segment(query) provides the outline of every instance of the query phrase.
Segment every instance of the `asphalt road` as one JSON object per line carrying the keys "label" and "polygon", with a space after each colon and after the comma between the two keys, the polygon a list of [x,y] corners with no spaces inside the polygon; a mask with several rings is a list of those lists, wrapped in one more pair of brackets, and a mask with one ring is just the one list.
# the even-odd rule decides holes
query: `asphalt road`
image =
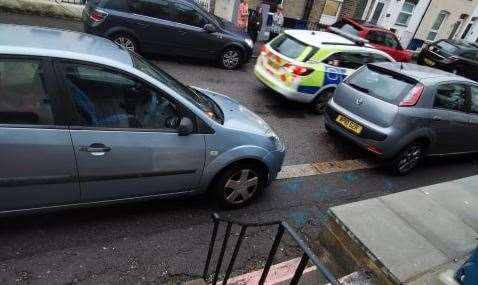
{"label": "asphalt road", "polygon": [[[123,284],[173,283],[198,277],[202,271],[212,228],[210,214],[219,210],[204,197],[193,197],[87,209],[82,209],[0,219],[0,284]],[[456,158],[427,160],[417,171],[406,177],[396,177],[381,169],[372,169],[344,172],[282,180],[275,182],[254,204],[240,210],[225,212],[218,211],[221,215],[245,221],[287,220],[312,244],[321,229],[321,222],[330,206],[342,204],[477,174],[478,166],[473,156]],[[324,130],[322,117],[311,113],[307,106],[286,101],[265,89],[253,78],[252,63],[237,71],[223,71],[211,63],[193,60],[150,57],[161,67],[187,84],[208,88],[232,97],[259,114],[271,125],[284,140],[288,148],[285,165],[330,161],[338,161],[356,158],[367,158],[367,154],[337,137],[328,135]],[[274,228],[250,230],[235,268],[235,274],[262,266],[276,230]],[[0,12],[0,22],[31,24],[81,29],[80,24],[29,16],[21,16]],[[288,240],[281,244],[277,261],[300,256],[296,249]],[[239,229],[233,229],[233,241]]]}

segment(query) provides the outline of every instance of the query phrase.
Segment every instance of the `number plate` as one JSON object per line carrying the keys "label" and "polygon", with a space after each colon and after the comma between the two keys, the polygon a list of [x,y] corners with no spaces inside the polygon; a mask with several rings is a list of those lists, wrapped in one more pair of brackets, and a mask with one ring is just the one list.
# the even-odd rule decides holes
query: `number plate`
{"label": "number plate", "polygon": [[363,131],[363,127],[362,126],[347,118],[341,115],[338,115],[336,119],[336,122],[345,128],[358,135]]}
{"label": "number plate", "polygon": [[434,66],[436,63],[433,61],[427,58],[424,58],[424,62],[428,65],[430,66]]}

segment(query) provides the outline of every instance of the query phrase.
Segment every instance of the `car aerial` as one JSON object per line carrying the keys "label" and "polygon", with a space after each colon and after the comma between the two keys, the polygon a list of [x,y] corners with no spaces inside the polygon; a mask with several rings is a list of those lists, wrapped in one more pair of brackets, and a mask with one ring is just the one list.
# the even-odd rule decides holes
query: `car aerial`
{"label": "car aerial", "polygon": [[290,100],[312,104],[313,108],[317,113],[322,114],[329,99],[338,84],[359,67],[367,63],[387,61],[395,61],[390,56],[383,52],[367,46],[364,40],[337,31],[341,34],[301,30],[287,30],[267,44],[263,46],[255,67],[255,75],[263,84]]}
{"label": "car aerial", "polygon": [[0,32],[0,166],[0,213],[7,213],[113,203],[180,195],[199,194],[209,191],[221,205],[231,208],[246,205],[273,180],[281,168],[285,152],[285,145],[262,119],[237,102],[223,95],[203,89],[185,86],[154,65],[149,63],[138,55],[107,39],[87,34],[47,28],[1,24]]}
{"label": "car aerial", "polygon": [[475,44],[462,41],[452,40],[440,40],[423,48],[418,57],[417,64],[426,65],[464,76],[473,80],[478,80],[478,46]]}
{"label": "car aerial", "polygon": [[250,60],[253,48],[253,42],[246,32],[239,29],[234,24],[209,13],[193,0],[163,0],[159,1],[139,0],[92,0],[87,3],[83,13],[84,28],[85,32],[109,38],[131,50],[138,52],[192,57],[216,60],[224,69],[233,69]]}
{"label": "car aerial", "polygon": [[327,106],[325,118],[326,129],[342,136],[381,158],[386,159],[392,170],[401,175],[411,172],[425,156],[437,156],[464,153],[478,152],[478,83],[444,71],[409,63],[378,63],[364,66],[339,85]]}
{"label": "car aerial", "polygon": [[396,35],[391,31],[386,29],[360,20],[345,17],[331,26],[332,27],[342,30],[342,31],[368,40],[373,47],[383,51],[393,57],[396,61],[405,62],[412,62],[412,52],[407,50],[402,47]]}

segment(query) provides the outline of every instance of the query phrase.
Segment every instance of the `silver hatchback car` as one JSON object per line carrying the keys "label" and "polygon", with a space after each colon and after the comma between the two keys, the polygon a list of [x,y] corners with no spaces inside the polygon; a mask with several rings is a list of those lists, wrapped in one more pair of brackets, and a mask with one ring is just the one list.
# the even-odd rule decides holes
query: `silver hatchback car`
{"label": "silver hatchback car", "polygon": [[428,155],[445,155],[478,152],[478,83],[456,75],[438,70],[413,64],[388,63],[371,64],[360,69],[341,84],[328,104],[325,117],[326,128],[348,139],[374,154],[390,161],[390,165],[395,172],[402,175],[407,174],[417,166],[422,158]]}
{"label": "silver hatchback car", "polygon": [[281,169],[285,153],[285,146],[267,124],[259,117],[235,101],[223,95],[198,88],[187,87],[139,56],[106,39],[81,33],[45,28],[0,24],[0,214],[117,202],[122,202],[167,196],[205,193],[208,189],[223,206],[232,208],[245,205],[275,178]]}

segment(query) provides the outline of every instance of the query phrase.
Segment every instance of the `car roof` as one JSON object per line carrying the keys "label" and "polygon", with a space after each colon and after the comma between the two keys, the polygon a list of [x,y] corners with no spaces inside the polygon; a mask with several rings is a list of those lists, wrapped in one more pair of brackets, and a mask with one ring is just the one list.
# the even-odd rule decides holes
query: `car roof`
{"label": "car roof", "polygon": [[372,52],[383,56],[390,59],[391,61],[395,61],[391,56],[386,53],[375,48],[369,45],[357,45],[352,41],[346,38],[341,36],[334,33],[326,32],[321,32],[305,30],[286,30],[285,33],[290,36],[308,45],[320,48],[325,45],[329,46],[332,48],[337,48],[337,51],[343,52],[348,51],[361,51]]}
{"label": "car roof", "polygon": [[83,33],[43,27],[29,26],[6,24],[0,24],[0,54],[28,55],[54,57],[104,63],[119,63],[125,65],[132,66],[133,64],[131,56],[128,51],[118,45],[107,39]]}
{"label": "car roof", "polygon": [[362,28],[365,28],[369,30],[376,31],[380,31],[388,33],[394,34],[393,32],[389,30],[384,27],[379,26],[365,21],[348,17],[344,17],[343,20],[350,23],[354,24]]}
{"label": "car roof", "polygon": [[285,33],[310,46],[319,47],[325,44],[346,45],[355,45],[354,42],[346,38],[336,34],[328,32],[315,31],[307,30],[286,30]]}
{"label": "car roof", "polygon": [[461,40],[454,40],[446,39],[440,41],[446,42],[458,48],[463,51],[478,51],[478,46],[474,43],[469,42]]}
{"label": "car roof", "polygon": [[389,62],[384,62],[382,63],[373,63],[368,65],[373,65],[383,69],[386,69],[396,73],[402,74],[410,78],[412,78],[420,82],[425,81],[464,81],[471,83],[475,83],[474,81],[458,75],[444,71],[438,69],[411,63]]}

